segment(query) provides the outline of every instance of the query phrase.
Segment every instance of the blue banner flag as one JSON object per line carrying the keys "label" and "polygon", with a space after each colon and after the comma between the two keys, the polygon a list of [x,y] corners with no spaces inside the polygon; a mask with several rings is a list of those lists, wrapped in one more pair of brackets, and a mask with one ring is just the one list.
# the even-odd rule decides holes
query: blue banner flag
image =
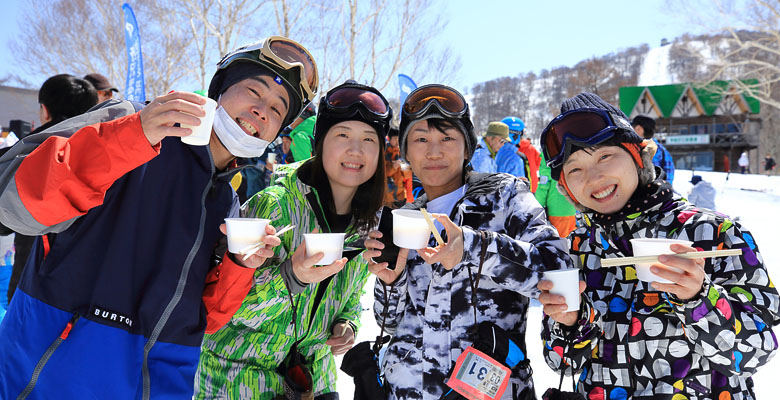
{"label": "blue banner flag", "polygon": [[417,88],[417,86],[413,80],[408,76],[404,74],[398,74],[400,93],[400,103],[402,106],[406,98],[410,92]]}
{"label": "blue banner flag", "polygon": [[128,100],[140,102],[145,102],[145,90],[140,35],[136,19],[133,11],[129,4],[125,3],[122,7],[124,12],[124,22],[125,38],[128,62],[127,67],[127,74],[124,97]]}

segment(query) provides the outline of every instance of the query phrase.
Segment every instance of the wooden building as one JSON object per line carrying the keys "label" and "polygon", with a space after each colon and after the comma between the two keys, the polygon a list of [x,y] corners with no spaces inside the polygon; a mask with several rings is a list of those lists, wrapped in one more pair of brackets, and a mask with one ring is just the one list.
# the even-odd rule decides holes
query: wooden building
{"label": "wooden building", "polygon": [[676,168],[727,172],[737,170],[737,160],[742,152],[756,149],[760,142],[761,126],[760,105],[757,99],[735,92],[728,81],[717,81],[705,86],[692,83],[650,86],[623,87],[619,89],[619,98],[620,108],[631,118],[642,114],[656,119],[656,133],[654,137],[665,146],[674,158]]}

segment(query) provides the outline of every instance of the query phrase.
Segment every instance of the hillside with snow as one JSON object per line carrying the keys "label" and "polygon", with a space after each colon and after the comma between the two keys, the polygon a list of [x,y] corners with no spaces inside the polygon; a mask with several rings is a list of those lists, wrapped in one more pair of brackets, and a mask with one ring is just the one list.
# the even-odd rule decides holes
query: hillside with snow
{"label": "hillside with snow", "polygon": [[[748,175],[695,171],[717,189],[716,205],[718,211],[726,214],[737,220],[753,234],[771,278],[777,283],[780,278],[780,247],[773,242],[778,236],[777,230],[780,225],[780,176]],[[557,387],[559,379],[545,363],[542,357],[542,345],[539,336],[542,315],[540,307],[531,307],[528,316],[528,331],[526,335],[529,356],[534,373],[534,379],[538,399],[547,387]],[[775,357],[754,376],[756,394],[758,399],[774,399],[778,397],[772,377],[780,376],[780,358]],[[370,280],[362,300],[364,310],[357,342],[374,339],[380,333],[371,308],[373,304],[373,279]],[[687,194],[691,188],[690,179],[693,172],[684,170],[676,170],[674,188],[678,193]],[[355,390],[351,378],[340,371],[338,379],[338,390],[342,399],[351,399]],[[567,379],[564,383],[564,389],[568,388],[571,381]],[[780,329],[775,326],[774,333],[780,336]],[[337,365],[341,364],[341,357],[337,357]]]}

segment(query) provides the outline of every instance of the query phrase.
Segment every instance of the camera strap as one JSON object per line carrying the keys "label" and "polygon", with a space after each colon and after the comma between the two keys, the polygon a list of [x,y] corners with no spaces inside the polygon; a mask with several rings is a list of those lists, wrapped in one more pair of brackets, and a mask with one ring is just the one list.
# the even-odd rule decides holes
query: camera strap
{"label": "camera strap", "polygon": [[478,288],[482,270],[486,255],[487,247],[487,234],[483,231],[478,231],[481,237],[481,242],[480,261],[477,273],[476,274],[476,279],[473,278],[470,268],[467,268],[469,276],[470,285],[472,290],[471,297],[471,302],[473,307],[474,317],[474,328],[476,328],[478,324],[477,317],[477,290]]}
{"label": "camera strap", "polygon": [[[508,387],[511,370],[506,366],[473,346],[468,346],[458,358],[449,378],[445,382],[447,386],[467,399],[472,400],[496,400],[500,398]],[[478,333],[477,306],[477,291],[487,250],[487,234],[483,231],[478,231],[481,237],[480,263],[475,277],[471,274],[471,269],[467,268],[469,275],[470,285],[472,290],[471,299],[474,315],[474,331]],[[451,393],[447,392],[445,397]]]}
{"label": "camera strap", "polygon": [[381,349],[385,341],[384,338],[384,333],[386,325],[387,312],[387,308],[389,304],[387,288],[387,284],[381,281],[383,289],[384,297],[382,316],[382,322],[379,334],[376,339],[372,350],[377,357],[378,357]]}

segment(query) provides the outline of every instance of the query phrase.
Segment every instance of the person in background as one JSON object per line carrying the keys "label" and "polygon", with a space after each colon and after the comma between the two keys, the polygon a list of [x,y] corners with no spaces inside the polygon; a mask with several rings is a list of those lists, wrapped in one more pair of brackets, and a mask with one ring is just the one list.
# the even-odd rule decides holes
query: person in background
{"label": "person in background", "polygon": [[[754,237],[743,226],[724,215],[692,205],[674,193],[669,182],[659,178],[660,168],[653,165],[654,141],[644,139],[631,129],[624,112],[591,93],[582,93],[561,103],[561,112],[542,132],[541,141],[547,162],[563,193],[580,212],[578,227],[569,237],[571,259],[580,271],[580,308],[569,313],[563,296],[550,294],[553,283],[543,279],[538,286],[544,313],[542,334],[544,359],[552,369],[562,374],[579,376],[576,390],[587,399],[655,399],[659,400],[754,399],[752,375],[775,354],[778,344],[772,328],[780,323],[780,298],[768,275]],[[669,283],[638,281],[636,265],[605,267],[601,260],[633,256],[631,238],[662,238],[692,241],[691,246],[672,244],[668,250],[676,254],[708,250],[740,249],[741,255],[706,258],[683,258],[672,254],[660,256],[650,271]]]}
{"label": "person in background", "polygon": [[407,203],[411,203],[414,199],[412,193],[412,173],[408,165],[400,157],[400,152],[398,144],[399,132],[397,127],[391,127],[388,134],[388,139],[387,146],[384,157],[385,163],[385,171],[387,178],[387,189],[385,193],[385,198],[384,205],[390,208],[398,208]]}
{"label": "person in background", "polygon": [[738,160],[738,164],[741,170],[741,174],[750,173],[749,162],[749,157],[747,151],[743,151],[740,156]]}
{"label": "person in background", "polygon": [[512,144],[507,141],[509,136],[509,130],[507,125],[501,122],[490,122],[487,129],[482,136],[492,158],[495,160],[497,172],[502,173],[507,173],[514,176],[527,179],[526,172],[525,163],[522,157],[517,154],[517,148]]}
{"label": "person in background", "polygon": [[309,104],[295,123],[290,126],[292,128],[289,133],[289,137],[291,141],[289,145],[289,151],[292,155],[292,160],[288,160],[289,163],[303,161],[312,157],[313,153],[314,133],[313,133],[316,122],[316,108],[313,104]]}
{"label": "person in background", "polygon": [[693,186],[687,198],[688,201],[702,208],[712,210],[716,209],[715,205],[716,189],[708,182],[703,180],[703,178],[699,175],[693,175],[690,182]]}
{"label": "person in background", "polygon": [[480,137],[477,142],[475,150],[470,162],[470,166],[474,171],[482,173],[496,173],[497,169],[496,162],[492,156],[487,144],[485,142],[484,138]]}
{"label": "person in background", "polygon": [[115,92],[120,92],[114,85],[112,85],[104,75],[97,73],[91,73],[83,77],[83,79],[89,82],[93,85],[97,92],[98,100],[97,102],[98,104],[113,98]]}
{"label": "person in background", "polygon": [[777,165],[774,159],[770,153],[767,153],[763,161],[765,171],[768,176],[773,174],[775,169]]}
{"label": "person in background", "polygon": [[653,158],[653,164],[662,168],[665,175],[664,179],[673,185],[675,167],[673,158],[666,148],[658,142],[658,140],[653,137],[655,132],[656,125],[655,120],[647,116],[639,115],[632,120],[631,124],[636,133],[645,139],[652,139],[655,143],[658,149]]}
{"label": "person in background", "polygon": [[518,147],[518,154],[522,155],[525,162],[526,172],[526,176],[529,177],[530,185],[530,189],[532,193],[536,193],[540,179],[540,166],[542,165],[541,152],[533,145],[529,139],[524,137],[524,130],[525,126],[523,121],[518,117],[506,117],[500,121],[504,123],[509,127],[509,141]]}
{"label": "person in background", "polygon": [[[43,131],[67,119],[84,113],[98,103],[98,95],[94,87],[88,80],[80,79],[68,74],[60,74],[48,78],[41,87],[38,94],[40,126],[30,133],[32,135]],[[14,239],[15,254],[12,273],[8,287],[7,298],[10,303],[22,274],[36,236],[29,236],[17,233]]]}
{"label": "person in background", "polygon": [[576,210],[574,207],[558,189],[558,182],[551,177],[551,170],[547,165],[543,155],[541,155],[541,159],[539,173],[539,184],[534,196],[543,208],[544,207],[550,222],[557,230],[561,237],[566,238],[576,227]]}

